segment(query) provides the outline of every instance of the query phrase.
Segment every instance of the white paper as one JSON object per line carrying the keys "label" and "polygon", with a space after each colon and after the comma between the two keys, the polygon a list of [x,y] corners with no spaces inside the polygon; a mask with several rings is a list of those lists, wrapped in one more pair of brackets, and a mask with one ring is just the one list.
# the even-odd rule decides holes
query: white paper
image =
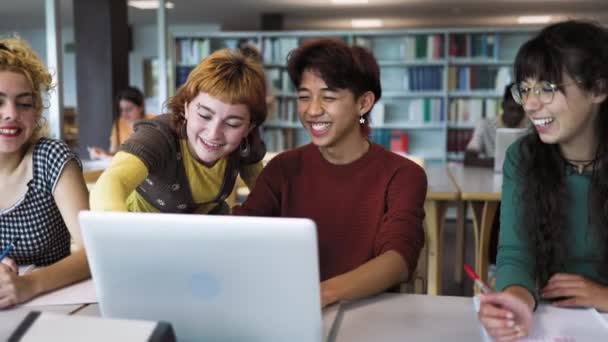
{"label": "white paper", "polygon": [[28,302],[21,304],[21,306],[40,306],[59,305],[82,304],[96,303],[98,302],[94,285],[92,280],[88,279],[78,283],[44,294],[33,299]]}
{"label": "white paper", "polygon": [[[593,342],[606,340],[608,333],[608,324],[600,314],[594,308],[561,308],[553,306],[549,304],[540,304],[537,310],[534,314],[532,332],[525,338],[519,339],[520,342],[552,342],[556,341],[579,342]],[[473,299],[475,310],[479,311],[479,299],[476,295]],[[484,329],[482,328],[485,340],[490,341]]]}

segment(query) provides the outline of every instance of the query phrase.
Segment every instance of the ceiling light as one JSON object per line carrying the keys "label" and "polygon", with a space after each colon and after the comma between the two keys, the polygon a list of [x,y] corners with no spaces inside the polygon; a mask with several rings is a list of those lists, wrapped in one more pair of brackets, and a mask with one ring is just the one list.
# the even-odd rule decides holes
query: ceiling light
{"label": "ceiling light", "polygon": [[[140,9],[157,9],[159,6],[159,1],[157,0],[129,0],[128,3],[129,6],[134,7]],[[174,3],[169,1],[165,1],[165,8],[170,9],[174,8]]]}
{"label": "ceiling light", "polygon": [[517,22],[520,24],[545,24],[550,22],[552,18],[551,16],[522,16],[518,17]]}
{"label": "ceiling light", "polygon": [[353,28],[378,28],[383,26],[383,21],[380,19],[351,19],[351,24]]}
{"label": "ceiling light", "polygon": [[367,4],[368,2],[368,0],[331,0],[332,3],[338,5],[343,5],[360,4]]}

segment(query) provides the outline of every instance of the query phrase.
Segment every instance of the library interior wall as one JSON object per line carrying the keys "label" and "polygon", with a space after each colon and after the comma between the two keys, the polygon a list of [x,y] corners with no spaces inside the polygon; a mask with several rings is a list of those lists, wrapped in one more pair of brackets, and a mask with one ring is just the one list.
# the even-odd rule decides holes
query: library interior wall
{"label": "library interior wall", "polygon": [[[157,30],[156,25],[142,25],[144,26],[133,27],[133,48],[129,55],[129,76],[130,84],[143,89],[143,63],[146,58],[155,58],[157,55]],[[66,52],[64,47],[63,60],[63,97],[65,107],[77,107],[76,93],[75,56],[74,52]],[[28,42],[46,64],[46,33],[44,28],[31,28],[29,29],[6,30],[0,29],[0,36],[5,36],[13,33],[17,34]],[[200,25],[177,25],[169,26],[169,30],[170,36],[196,32],[198,33],[215,32],[220,31],[221,27],[216,24],[202,24]],[[62,28],[62,45],[70,44],[74,44],[74,32],[72,27]],[[146,99],[147,112],[158,113],[159,110],[156,99]]]}
{"label": "library interior wall", "polygon": [[[65,53],[64,49],[63,60],[63,94],[64,106],[75,107],[76,105],[76,88],[75,65],[75,57],[74,53]],[[15,33],[28,42],[41,59],[46,63],[46,33],[44,28],[36,29],[0,30],[0,35],[3,36],[9,35]],[[74,33],[73,28],[62,28],[62,43],[64,46],[69,43],[73,43],[74,39]]]}

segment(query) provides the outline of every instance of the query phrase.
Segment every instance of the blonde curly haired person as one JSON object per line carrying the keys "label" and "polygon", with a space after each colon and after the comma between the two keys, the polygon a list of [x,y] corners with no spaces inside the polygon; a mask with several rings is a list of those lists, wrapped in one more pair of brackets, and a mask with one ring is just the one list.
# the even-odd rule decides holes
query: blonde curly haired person
{"label": "blonde curly haired person", "polygon": [[[46,127],[43,115],[43,95],[52,89],[52,77],[42,61],[25,41],[18,37],[0,38],[0,191],[3,195],[0,201],[0,248],[11,251],[0,263],[0,308],[6,308],[29,300],[38,295],[86,278],[90,276],[77,218],[78,211],[88,209],[88,192],[82,174],[80,159],[62,141],[46,138]],[[35,271],[19,275],[19,265],[36,265]]]}

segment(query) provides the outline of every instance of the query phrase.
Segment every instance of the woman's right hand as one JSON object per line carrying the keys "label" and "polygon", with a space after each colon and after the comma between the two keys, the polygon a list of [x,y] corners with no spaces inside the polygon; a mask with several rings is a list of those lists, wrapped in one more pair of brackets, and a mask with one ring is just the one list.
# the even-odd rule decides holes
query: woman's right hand
{"label": "woman's right hand", "polygon": [[6,257],[2,259],[1,263],[7,266],[14,272],[18,274],[18,267],[16,263],[13,259]]}
{"label": "woman's right hand", "polygon": [[528,304],[520,297],[510,292],[495,293],[480,295],[480,307],[478,315],[480,321],[491,338],[496,341],[512,341],[528,335],[532,326],[532,310]]}

